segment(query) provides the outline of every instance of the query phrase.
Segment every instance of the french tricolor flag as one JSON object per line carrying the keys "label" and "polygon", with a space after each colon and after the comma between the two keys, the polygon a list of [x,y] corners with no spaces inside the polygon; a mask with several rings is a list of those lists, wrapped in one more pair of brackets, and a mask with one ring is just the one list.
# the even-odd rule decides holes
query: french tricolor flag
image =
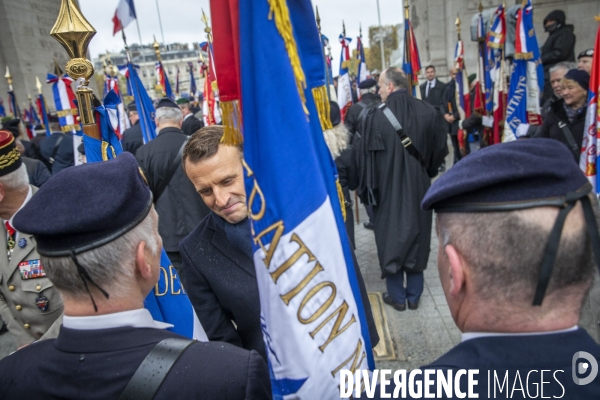
{"label": "french tricolor flag", "polygon": [[114,24],[113,36],[118,32],[128,26],[131,22],[137,18],[136,14],[133,0],[120,0],[112,20]]}

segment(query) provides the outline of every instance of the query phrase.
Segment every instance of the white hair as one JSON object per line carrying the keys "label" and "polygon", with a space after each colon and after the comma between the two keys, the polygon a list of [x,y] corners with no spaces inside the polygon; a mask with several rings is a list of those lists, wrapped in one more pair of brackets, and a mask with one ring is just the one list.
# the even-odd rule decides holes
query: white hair
{"label": "white hair", "polygon": [[[155,227],[155,221],[158,217],[153,206],[150,213],[134,228],[120,237],[100,247],[81,253],[76,256],[78,263],[84,268],[95,283],[109,293],[111,298],[125,298],[129,296],[132,288],[132,284],[135,279],[135,261],[138,244],[145,241],[148,250],[155,256],[160,251],[159,244],[160,238]],[[62,292],[74,297],[87,297],[87,292],[76,266],[71,257],[49,257],[41,256],[42,262],[50,279],[56,288]]]}
{"label": "white hair", "polygon": [[369,93],[375,94],[377,90],[376,86],[371,87],[366,89],[358,89],[360,90],[360,94],[363,95]]}
{"label": "white hair", "polygon": [[324,131],[324,138],[327,145],[334,159],[338,157],[341,153],[344,150],[348,147],[349,133],[347,129],[343,123],[340,123],[333,128],[328,130]]}
{"label": "white hair", "polygon": [[16,170],[4,176],[0,177],[0,182],[5,188],[14,190],[25,189],[29,186],[29,179],[25,164],[23,162],[22,165]]}
{"label": "white hair", "polygon": [[182,112],[179,108],[169,107],[162,107],[155,110],[155,117],[158,124],[162,124],[166,122],[169,122],[177,124],[181,123],[183,116]]}

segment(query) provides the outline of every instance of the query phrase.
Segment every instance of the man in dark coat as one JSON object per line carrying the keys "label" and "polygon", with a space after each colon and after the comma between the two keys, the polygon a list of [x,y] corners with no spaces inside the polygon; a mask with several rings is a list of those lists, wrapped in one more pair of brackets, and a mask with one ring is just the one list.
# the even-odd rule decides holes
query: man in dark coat
{"label": "man in dark coat", "polygon": [[549,68],[561,61],[568,61],[575,62],[575,57],[574,50],[577,36],[573,33],[574,27],[566,24],[566,16],[563,10],[554,10],[548,14],[544,20],[544,30],[550,34],[541,49],[541,58],[544,69],[544,74],[545,78],[543,98],[544,100],[552,95],[552,90],[550,82]]}
{"label": "man in dark coat", "polygon": [[[251,228],[247,210],[242,161],[243,144],[236,147],[221,144],[223,126],[212,125],[192,135],[184,150],[183,163],[185,171],[211,212],[179,246],[183,261],[183,272],[181,278],[191,301],[209,340],[223,341],[250,350],[256,350],[267,360],[260,320],[260,301],[253,257]],[[379,340],[360,271],[355,263],[372,344],[376,345]]]}
{"label": "man in dark coat", "polygon": [[[360,144],[353,143],[357,165],[358,192],[363,202],[374,205],[375,217],[375,237],[380,265],[389,293],[384,293],[384,300],[400,311],[405,310],[407,298],[411,309],[416,309],[423,289],[423,272],[427,265],[430,249],[432,214],[421,210],[419,206],[422,199],[430,185],[430,178],[435,176],[448,151],[446,143],[447,128],[441,114],[430,105],[420,100],[412,98],[407,92],[407,78],[399,68],[390,68],[381,73],[379,85],[381,95],[386,107],[393,113],[412,143],[410,151],[417,151],[419,159],[403,146],[401,139],[388,118],[381,109],[381,105],[367,116],[366,130],[361,133]],[[405,273],[407,277],[407,289],[403,284]]]}
{"label": "man in dark coat", "polygon": [[582,143],[584,132],[587,104],[587,96],[589,85],[589,74],[582,70],[572,69],[567,72],[562,81],[562,98],[552,104],[548,113],[542,125],[537,131],[534,138],[550,138],[555,139],[563,143],[570,149],[576,162],[579,163]]}
{"label": "man in dark coat", "polygon": [[433,106],[442,114],[444,114],[446,110],[446,101],[445,84],[436,78],[436,71],[434,65],[428,65],[425,70],[427,81],[420,85],[421,95],[422,100]]}
{"label": "man in dark coat", "polygon": [[[444,118],[448,124],[448,132],[451,138],[453,147],[454,159],[453,163],[457,163],[462,157],[458,140],[460,116],[458,109],[456,95],[456,83],[455,79],[457,72],[456,68],[452,68],[450,74],[452,79],[446,84],[446,106]],[[470,154],[470,146],[468,141],[465,137],[465,155]]]}
{"label": "man in dark coat", "polygon": [[181,276],[181,258],[178,248],[178,243],[187,236],[209,212],[208,208],[199,200],[199,196],[181,167],[181,156],[187,136],[181,131],[182,115],[178,106],[171,99],[165,98],[158,103],[155,117],[158,133],[156,138],[139,148],[136,153],[136,157],[153,193],[157,212],[159,216],[159,231],[163,241],[164,248],[177,271]]}
{"label": "man in dark coat", "polygon": [[55,175],[64,169],[74,165],[75,163],[73,144],[73,134],[70,132],[55,131],[48,137],[44,140],[40,142],[40,150],[45,163],[50,166],[51,172],[53,176]]}
{"label": "man in dark coat", "polygon": [[130,152],[131,154],[135,155],[138,149],[144,144],[142,131],[139,119],[139,115],[134,101],[127,106],[128,117],[131,123],[131,127],[124,131],[121,143],[124,151]]}
{"label": "man in dark coat", "polygon": [[[94,163],[68,169],[48,182],[15,217],[15,228],[33,233],[42,259],[39,265],[61,293],[65,306],[65,316],[57,338],[35,342],[0,361],[0,399],[40,399],[57,398],[118,399],[145,358],[164,339],[176,339],[189,345],[168,370],[161,384],[161,370],[156,369],[138,384],[146,389],[158,382],[155,399],[271,399],[269,375],[265,361],[257,354],[224,343],[192,341],[168,330],[172,325],[154,320],[144,305],[144,299],[157,283],[160,272],[161,240],[157,230],[158,217],[152,204],[152,196],[140,173],[134,157],[126,152],[115,159],[102,163]],[[47,204],[67,204],[68,213],[62,213]],[[129,398],[148,398],[138,389]],[[42,306],[47,299],[41,292],[37,301]],[[26,376],[35,376],[36,384],[32,385]]]}
{"label": "man in dark coat", "polygon": [[181,128],[184,134],[189,136],[197,131],[203,127],[204,123],[195,117],[193,112],[191,106],[189,99],[185,98],[181,98],[176,101],[181,110],[183,117],[183,123]]}

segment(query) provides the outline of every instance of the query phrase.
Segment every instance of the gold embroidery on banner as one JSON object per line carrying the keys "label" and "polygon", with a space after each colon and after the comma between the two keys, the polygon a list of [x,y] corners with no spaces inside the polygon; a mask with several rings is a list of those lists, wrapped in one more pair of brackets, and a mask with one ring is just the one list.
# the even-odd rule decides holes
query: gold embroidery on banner
{"label": "gold embroidery on banner", "polygon": [[8,153],[0,156],[0,169],[3,169],[10,166],[16,162],[20,157],[20,154],[16,148],[15,148]]}

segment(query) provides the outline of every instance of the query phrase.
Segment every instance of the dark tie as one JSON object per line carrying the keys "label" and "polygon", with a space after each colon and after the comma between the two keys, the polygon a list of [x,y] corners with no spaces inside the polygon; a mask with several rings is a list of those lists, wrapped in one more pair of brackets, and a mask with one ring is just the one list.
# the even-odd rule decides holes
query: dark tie
{"label": "dark tie", "polygon": [[429,95],[431,87],[431,82],[429,81],[427,86],[426,97],[427,99],[429,96]]}

